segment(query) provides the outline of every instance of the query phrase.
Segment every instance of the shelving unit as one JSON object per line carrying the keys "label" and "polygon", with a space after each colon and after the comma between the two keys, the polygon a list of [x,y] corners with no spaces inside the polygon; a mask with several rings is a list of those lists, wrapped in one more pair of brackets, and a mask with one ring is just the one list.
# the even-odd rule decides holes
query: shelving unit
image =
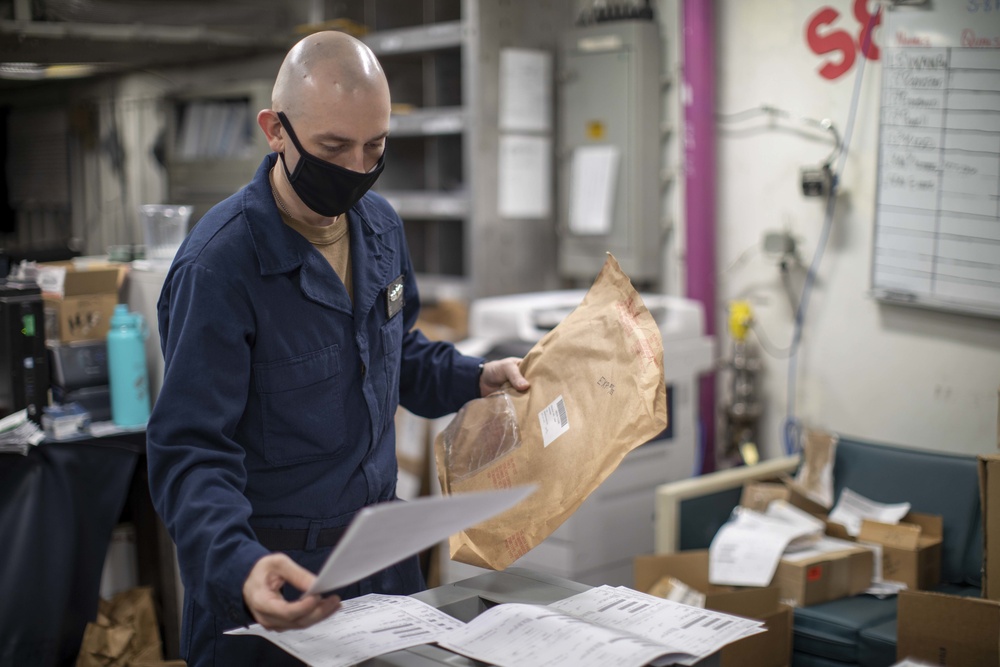
{"label": "shelving unit", "polygon": [[[262,158],[269,150],[265,138],[255,123],[258,110],[269,107],[273,82],[262,80],[214,86],[210,88],[189,90],[168,99],[168,121],[167,160],[168,195],[169,202],[193,205],[192,226],[210,208],[230,195],[251,180]],[[217,116],[206,118],[205,109],[216,105],[229,107],[233,115],[229,117],[238,127],[221,129],[228,124]],[[228,132],[229,140],[207,141],[221,132]],[[226,143],[231,150],[223,149],[221,143]]]}
{"label": "shelving unit", "polygon": [[467,0],[357,0],[345,3],[340,16],[365,24],[371,31],[362,38],[378,56],[386,72],[394,106],[385,172],[375,187],[403,217],[411,253],[423,294],[433,300],[433,288],[444,283],[452,293],[457,282],[468,298],[555,287],[555,220],[502,220],[497,211],[498,86],[500,49],[508,47],[531,47],[556,51],[558,34],[572,23],[572,0],[493,1]]}
{"label": "shelving unit", "polygon": [[387,0],[362,1],[364,24],[375,29],[362,38],[379,58],[385,69],[393,102],[387,157],[388,168],[375,187],[404,219],[412,258],[418,273],[463,278],[467,272],[463,247],[469,214],[466,162],[463,153],[463,143],[468,140],[469,126],[462,82],[462,71],[466,37],[461,1],[392,2]]}
{"label": "shelving unit", "polygon": [[[498,214],[498,120],[500,51],[505,48],[535,48],[555,53],[560,34],[573,23],[574,0],[344,0],[326,5],[324,20],[350,21],[368,30],[362,38],[379,58],[386,73],[393,104],[386,168],[374,189],[388,199],[404,221],[410,251],[426,301],[435,297],[425,286],[447,284],[450,296],[459,291],[467,298],[557,288],[555,212],[545,219],[507,220]],[[270,105],[271,79],[214,86],[198,86],[172,97],[171,135],[168,141],[168,188],[171,201],[194,204],[193,223],[210,207],[249,181],[268,147],[257,127],[252,127],[252,146],[245,157],[190,156],[181,151],[184,114],[195,104],[219,101],[242,103],[253,113]]]}

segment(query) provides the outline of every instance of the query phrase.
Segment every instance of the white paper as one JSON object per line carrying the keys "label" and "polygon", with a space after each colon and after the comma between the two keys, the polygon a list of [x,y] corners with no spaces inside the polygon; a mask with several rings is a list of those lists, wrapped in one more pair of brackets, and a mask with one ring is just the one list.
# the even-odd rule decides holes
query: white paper
{"label": "white paper", "polygon": [[617,183],[620,152],[616,146],[605,145],[579,147],[574,150],[571,167],[570,180],[569,228],[572,233],[582,235],[601,235],[610,233],[614,206],[614,197]]}
{"label": "white paper", "polygon": [[462,629],[451,632],[437,643],[445,648],[500,667],[521,667],[529,664],[550,667],[640,667],[665,656],[663,664],[691,664],[731,642],[762,631],[762,623],[667,601],[629,589],[602,586],[544,607],[525,605],[500,605],[481,614]]}
{"label": "white paper", "polygon": [[447,632],[462,627],[463,623],[413,597],[370,594],[365,596],[344,601],[340,610],[330,617],[308,628],[300,630],[270,631],[257,624],[228,631],[228,635],[255,635],[265,638],[300,660],[314,667],[347,667],[382,654],[436,641]]}
{"label": "white paper", "polygon": [[265,638],[313,667],[344,667],[389,652],[433,642],[449,650],[502,667],[541,665],[548,667],[641,667],[647,664],[692,664],[728,644],[765,630],[761,622],[675,603],[622,587],[601,586],[548,606],[501,604],[481,614],[467,625],[412,597],[373,594],[345,601],[338,613],[307,629],[278,632],[265,630],[259,625],[227,631],[231,635],[253,635]]}
{"label": "white paper", "polygon": [[508,48],[501,50],[499,66],[499,126],[502,131],[532,131],[545,132],[551,129],[552,102],[552,55],[546,51]]}
{"label": "white paper", "polygon": [[680,660],[680,664],[689,664],[713,653],[729,643],[764,631],[761,622],[665,600],[625,587],[601,586],[554,603],[550,607],[571,615],[636,635],[690,655],[690,659]]}
{"label": "white paper", "polygon": [[407,502],[395,501],[367,507],[358,512],[335,549],[330,555],[307,594],[329,592],[350,584],[429,547],[453,534],[487,519],[515,505],[533,492],[537,486],[529,485],[505,490],[458,494],[442,497],[423,497]]}
{"label": "white paper", "polygon": [[830,537],[824,536],[808,548],[784,555],[782,559],[791,562],[798,562],[832,553],[848,550],[854,550],[861,546],[857,543]]}
{"label": "white paper", "polygon": [[883,545],[873,542],[859,541],[852,544],[857,546],[866,548],[873,552],[873,572],[870,586],[863,592],[880,598],[885,598],[895,595],[901,590],[909,588],[905,583],[901,582],[883,579]]}
{"label": "white paper", "polygon": [[497,667],[522,667],[526,665],[544,665],[548,667],[642,667],[664,653],[664,648],[649,643],[639,638],[621,638],[621,634],[610,629],[585,623],[545,607],[520,604],[503,604],[487,610],[460,630],[452,632],[438,642],[442,647]]}
{"label": "white paper", "polygon": [[846,488],[841,493],[839,500],[829,515],[829,520],[844,525],[849,535],[857,537],[860,533],[863,519],[867,519],[893,525],[897,524],[909,512],[911,505],[907,502],[892,504],[878,503]]}
{"label": "white paper", "polygon": [[533,219],[550,217],[552,210],[551,138],[539,136],[504,135],[499,138],[498,172],[498,212],[500,217],[514,219]]}
{"label": "white paper", "polygon": [[781,500],[774,500],[769,506],[766,515],[746,508],[739,508],[735,517],[718,531],[710,546],[709,555],[709,582],[719,585],[766,586],[770,584],[782,556],[793,541],[803,538],[818,539],[825,525],[819,520]]}

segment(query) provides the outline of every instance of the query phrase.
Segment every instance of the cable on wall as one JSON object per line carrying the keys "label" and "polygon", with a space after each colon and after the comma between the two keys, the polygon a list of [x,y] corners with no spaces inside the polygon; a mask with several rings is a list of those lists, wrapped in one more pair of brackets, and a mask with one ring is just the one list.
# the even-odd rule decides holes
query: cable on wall
{"label": "cable on wall", "polygon": [[[795,316],[788,368],[786,417],[783,429],[784,442],[786,454],[791,455],[797,452],[802,428],[795,414],[797,356],[811,293],[819,266],[828,240],[834,217],[839,186],[849,152],[849,148],[855,122],[866,59],[862,58],[859,63],[852,94],[844,137],[839,153],[836,167],[833,171],[821,235],[808,269],[802,291],[802,295]],[[883,10],[881,6],[870,16],[863,46],[864,52],[869,48],[872,31]]]}

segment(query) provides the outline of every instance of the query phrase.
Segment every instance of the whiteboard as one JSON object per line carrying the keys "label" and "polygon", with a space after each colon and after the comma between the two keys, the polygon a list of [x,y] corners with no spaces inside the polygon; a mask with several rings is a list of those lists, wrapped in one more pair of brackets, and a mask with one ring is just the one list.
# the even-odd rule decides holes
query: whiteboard
{"label": "whiteboard", "polygon": [[888,302],[952,310],[1000,318],[1000,0],[933,0],[928,7],[895,7],[886,12],[883,36],[878,177],[871,283],[873,296]]}

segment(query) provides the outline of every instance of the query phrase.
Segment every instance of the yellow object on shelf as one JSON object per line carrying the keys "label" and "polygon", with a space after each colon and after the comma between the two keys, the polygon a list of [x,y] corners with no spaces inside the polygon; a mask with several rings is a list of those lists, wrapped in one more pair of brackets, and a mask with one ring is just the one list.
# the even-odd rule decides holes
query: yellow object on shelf
{"label": "yellow object on shelf", "polygon": [[746,339],[747,332],[750,326],[752,319],[752,311],[749,301],[734,301],[730,303],[729,312],[729,327],[730,333],[735,340],[742,341]]}

